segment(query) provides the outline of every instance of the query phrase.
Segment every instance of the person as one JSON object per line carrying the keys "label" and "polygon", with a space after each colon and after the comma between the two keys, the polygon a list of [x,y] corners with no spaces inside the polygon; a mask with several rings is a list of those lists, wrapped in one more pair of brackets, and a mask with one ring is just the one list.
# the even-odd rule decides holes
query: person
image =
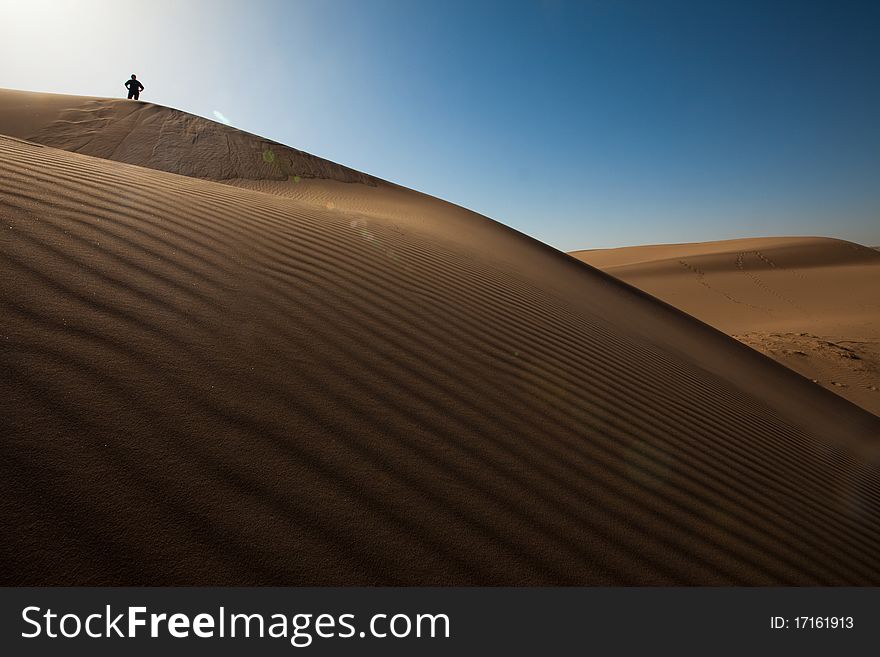
{"label": "person", "polygon": [[136,79],[136,75],[132,73],[131,79],[125,82],[124,85],[128,90],[128,99],[133,99],[138,100],[140,91],[144,91],[144,86]]}

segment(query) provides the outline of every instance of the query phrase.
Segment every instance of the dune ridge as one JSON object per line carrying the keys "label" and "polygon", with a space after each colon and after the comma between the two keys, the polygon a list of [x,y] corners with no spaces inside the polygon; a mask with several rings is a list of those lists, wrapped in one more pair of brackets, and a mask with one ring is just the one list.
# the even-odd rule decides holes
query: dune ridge
{"label": "dune ridge", "polygon": [[376,185],[377,179],[355,170],[257,136],[195,115],[150,103],[95,97],[75,97],[0,90],[6,101],[0,115],[6,134],[65,150],[188,176],[222,181],[231,179],[254,180],[282,180],[315,178]]}
{"label": "dune ridge", "polygon": [[472,212],[395,186],[308,179],[278,194],[189,176],[0,137],[0,263],[0,414],[4,427],[0,455],[0,524],[7,538],[0,546],[5,584],[418,584],[875,584],[880,582],[880,420],[696,320],[591,267]]}

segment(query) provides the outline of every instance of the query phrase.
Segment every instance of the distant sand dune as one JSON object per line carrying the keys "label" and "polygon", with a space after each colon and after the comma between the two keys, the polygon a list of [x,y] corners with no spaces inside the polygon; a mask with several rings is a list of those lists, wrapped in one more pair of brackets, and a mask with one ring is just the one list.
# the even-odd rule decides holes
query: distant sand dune
{"label": "distant sand dune", "polygon": [[[102,101],[101,120],[70,130],[55,119],[77,115],[82,99],[44,101],[40,126],[10,120],[23,101],[20,93],[0,92],[0,134],[67,145],[77,153],[0,137],[0,419],[0,510],[2,581],[6,584],[880,584],[880,420],[696,320],[511,229],[447,203],[366,176],[363,183],[332,180],[208,180],[209,167],[189,176],[157,169],[184,166],[192,139],[177,111],[151,106],[160,131],[113,127],[129,120],[133,103]],[[140,137],[98,157],[87,146],[124,133]],[[213,125],[206,132],[250,149],[234,129]],[[149,152],[148,168],[110,159]],[[333,177],[337,164],[305,162],[306,169]]]}
{"label": "distant sand dune", "polygon": [[758,238],[705,243],[662,245],[576,252],[572,255],[651,294],[728,333],[809,378],[874,413],[880,414],[880,255],[873,249],[839,239],[809,238]]}

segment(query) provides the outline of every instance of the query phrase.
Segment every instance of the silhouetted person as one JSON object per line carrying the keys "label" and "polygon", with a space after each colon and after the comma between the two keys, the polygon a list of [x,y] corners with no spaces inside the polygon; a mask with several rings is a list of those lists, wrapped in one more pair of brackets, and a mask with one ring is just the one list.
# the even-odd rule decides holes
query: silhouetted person
{"label": "silhouetted person", "polygon": [[140,91],[144,90],[144,86],[136,79],[136,75],[132,73],[131,79],[126,81],[124,85],[128,90],[128,99],[133,99],[138,100]]}

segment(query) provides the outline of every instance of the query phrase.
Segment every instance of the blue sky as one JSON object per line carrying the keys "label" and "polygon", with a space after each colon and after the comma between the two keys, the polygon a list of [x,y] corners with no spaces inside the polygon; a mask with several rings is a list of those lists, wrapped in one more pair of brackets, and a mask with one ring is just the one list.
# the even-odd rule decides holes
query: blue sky
{"label": "blue sky", "polygon": [[213,118],[219,115],[241,128],[474,209],[564,250],[649,243],[709,240],[760,235],[830,235],[869,244],[880,243],[880,3],[836,1],[537,0],[532,2],[352,0],[177,2],[0,0],[0,87],[90,95],[123,95],[122,82],[134,71],[147,87],[142,98]]}

